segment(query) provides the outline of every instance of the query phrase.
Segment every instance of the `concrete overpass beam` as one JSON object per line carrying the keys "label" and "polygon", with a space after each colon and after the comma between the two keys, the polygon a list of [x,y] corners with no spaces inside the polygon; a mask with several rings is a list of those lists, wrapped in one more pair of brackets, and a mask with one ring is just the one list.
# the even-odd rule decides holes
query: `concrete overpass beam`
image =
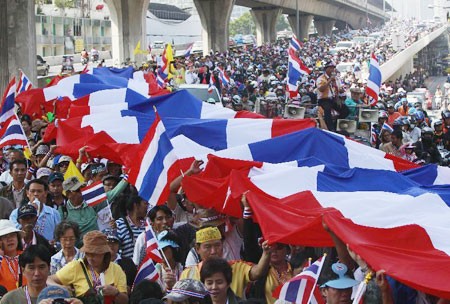
{"label": "concrete overpass beam", "polygon": [[335,24],[335,20],[314,20],[314,23],[317,30],[319,36],[331,36],[333,28]]}
{"label": "concrete overpass beam", "polygon": [[313,19],[313,15],[300,15],[299,18],[299,33],[296,32],[296,24],[297,22],[296,15],[289,15],[288,17],[288,21],[293,31],[297,37],[297,38],[301,40],[309,38],[309,29],[311,25]]}
{"label": "concrete overpass beam", "polygon": [[236,0],[194,0],[195,5],[199,14],[203,29],[203,34],[204,54],[206,50],[208,53],[211,49],[215,51],[224,52],[228,49],[229,32],[228,27],[231,14],[235,1]]}
{"label": "concrete overpass beam", "polygon": [[254,8],[250,11],[252,15],[256,25],[256,35],[257,45],[259,46],[267,42],[276,42],[276,30],[275,28],[277,20],[281,13],[282,9],[277,7],[269,8]]}
{"label": "concrete overpass beam", "polygon": [[4,0],[0,0],[0,91],[2,95],[9,81],[13,76],[17,76],[21,68],[30,79],[37,86],[36,50],[35,1],[21,0],[12,1]]}
{"label": "concrete overpass beam", "polygon": [[112,55],[115,64],[120,64],[129,58],[139,64],[147,58],[144,54],[134,54],[134,50],[138,42],[141,41],[141,49],[147,49],[146,28],[146,17],[150,0],[136,0],[132,1],[126,0],[104,0],[110,10],[112,27]]}

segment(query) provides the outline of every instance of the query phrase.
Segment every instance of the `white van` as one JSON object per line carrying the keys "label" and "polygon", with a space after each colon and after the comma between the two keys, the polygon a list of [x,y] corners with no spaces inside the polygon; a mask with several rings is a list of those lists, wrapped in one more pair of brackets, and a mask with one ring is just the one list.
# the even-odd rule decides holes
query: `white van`
{"label": "white van", "polygon": [[215,105],[222,107],[223,107],[222,100],[222,99],[216,87],[214,87],[212,93],[208,92],[208,89],[209,85],[207,84],[182,84],[177,88],[180,90],[184,89],[186,90],[191,94],[201,100],[208,103],[208,99],[212,98],[215,102]]}

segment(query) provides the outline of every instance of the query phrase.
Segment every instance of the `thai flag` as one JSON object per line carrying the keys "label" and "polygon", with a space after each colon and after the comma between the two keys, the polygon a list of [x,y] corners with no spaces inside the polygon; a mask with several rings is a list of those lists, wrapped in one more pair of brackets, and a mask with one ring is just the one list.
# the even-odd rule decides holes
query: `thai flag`
{"label": "thai flag", "polygon": [[155,205],[163,203],[169,192],[168,184],[169,176],[169,169],[176,163],[177,159],[172,145],[166,133],[165,126],[156,112],[154,121],[142,142],[140,145],[140,154],[136,156],[136,161],[130,164],[129,182],[136,186],[141,197],[149,202],[150,205]]}
{"label": "thai flag", "polygon": [[184,52],[184,56],[185,58],[189,58],[193,48],[194,43],[190,43],[192,44],[189,44],[187,48]]}
{"label": "thai flag", "polygon": [[145,258],[143,262],[139,268],[139,269],[134,281],[133,286],[135,286],[140,282],[143,280],[155,281],[159,279],[159,274],[152,260],[148,258]]}
{"label": "thai flag", "polygon": [[212,93],[214,91],[215,85],[215,79],[212,73],[210,76],[210,79],[208,87],[208,93]]}
{"label": "thai flag", "polygon": [[15,78],[12,78],[4,92],[2,100],[0,107],[0,124],[1,124],[9,119],[15,115],[14,109],[15,103],[15,97],[16,85]]}
{"label": "thai flag", "polygon": [[276,298],[289,302],[299,303],[303,304],[318,303],[325,303],[322,297],[314,291],[317,289],[317,282],[326,256],[320,258],[310,266],[308,267],[298,275],[293,278],[275,290],[273,296]]}
{"label": "thai flag", "polygon": [[369,96],[371,106],[375,106],[378,101],[381,83],[382,81],[382,76],[378,61],[375,55],[372,53],[371,59],[370,62],[369,75],[367,83],[366,91],[368,96]]}
{"label": "thai flag", "polygon": [[156,81],[157,79],[157,84],[160,89],[163,89],[165,86],[165,80],[167,77],[167,75],[162,72],[161,69],[160,69],[157,74]]}
{"label": "thai flag", "polygon": [[31,82],[28,78],[23,71],[20,71],[20,79],[17,88],[16,93],[19,94],[25,91],[30,90],[33,86]]}
{"label": "thai flag", "polygon": [[106,200],[107,198],[103,185],[104,184],[100,181],[97,182],[92,184],[82,189],[81,190],[82,195],[88,206],[94,207],[95,206]]}
{"label": "thai flag", "polygon": [[390,132],[391,134],[394,130],[390,125],[385,122],[385,124],[384,122],[381,129],[384,130],[386,130]]}
{"label": "thai flag", "polygon": [[298,88],[297,81],[304,75],[308,75],[312,72],[304,65],[302,61],[295,53],[294,48],[289,48],[288,69],[288,82],[287,80],[288,87],[291,97],[296,97]]}
{"label": "thai flag", "polygon": [[159,263],[163,261],[162,257],[158,249],[158,243],[154,232],[150,223],[147,223],[146,227],[145,228],[146,250],[146,256],[151,259],[156,263]]}
{"label": "thai flag", "polygon": [[10,145],[20,145],[26,147],[28,146],[26,135],[24,133],[20,123],[18,119],[14,116],[7,120],[4,124],[0,131],[0,148]]}
{"label": "thai flag", "polygon": [[303,45],[297,38],[295,35],[293,35],[290,41],[289,46],[290,50],[291,48],[294,49],[296,51],[300,51]]}
{"label": "thai flag", "polygon": [[222,86],[226,87],[228,86],[230,82],[230,78],[228,77],[223,69],[219,67],[218,70],[219,68],[219,77],[222,84]]}

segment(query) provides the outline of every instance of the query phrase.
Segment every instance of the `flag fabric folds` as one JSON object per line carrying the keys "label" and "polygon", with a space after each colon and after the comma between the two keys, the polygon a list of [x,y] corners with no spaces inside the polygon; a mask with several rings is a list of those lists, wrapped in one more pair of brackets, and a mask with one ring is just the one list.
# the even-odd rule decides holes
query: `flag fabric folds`
{"label": "flag fabric folds", "polygon": [[0,148],[10,145],[20,145],[24,147],[28,147],[27,137],[24,133],[19,120],[14,116],[9,119],[9,120],[5,122],[3,126],[0,130]]}
{"label": "flag fabric folds", "polygon": [[6,121],[15,115],[14,109],[15,101],[16,85],[15,78],[12,78],[5,90],[3,96],[0,106],[0,124],[4,123]]}
{"label": "flag fabric folds", "polygon": [[296,51],[300,51],[303,44],[299,41],[295,35],[293,35],[291,39],[289,44],[289,48],[291,48],[295,50]]}
{"label": "flag fabric folds", "polygon": [[304,75],[309,75],[311,71],[308,68],[296,54],[294,48],[289,48],[288,67],[288,75],[287,79],[288,89],[292,97],[297,96],[297,92],[298,88],[297,81]]}
{"label": "flag fabric folds", "polygon": [[87,204],[89,206],[93,207],[99,204],[107,199],[107,198],[102,181],[99,181],[81,189],[81,191],[83,198]]}
{"label": "flag fabric folds", "polygon": [[370,99],[370,105],[373,106],[378,102],[378,97],[382,80],[381,70],[380,69],[378,61],[375,55],[372,52],[372,55],[370,61],[369,75],[367,83],[366,91]]}
{"label": "flag fabric folds", "polygon": [[143,263],[141,264],[139,268],[133,284],[133,286],[135,286],[140,282],[143,280],[155,281],[159,279],[159,274],[152,260],[147,258],[148,259],[144,259]]}
{"label": "flag fabric folds", "polygon": [[317,282],[326,256],[323,256],[316,261],[311,265],[305,269],[299,274],[275,290],[273,295],[274,297],[288,302],[304,304],[310,304],[311,300],[314,303],[325,303],[321,296],[317,297],[317,293],[313,293],[317,289]]}
{"label": "flag fabric folds", "polygon": [[184,52],[184,56],[185,58],[189,58],[193,48],[194,43],[191,43],[191,45],[190,43]]}
{"label": "flag fabric folds", "polygon": [[145,228],[146,250],[146,254],[148,258],[152,259],[154,263],[159,263],[163,261],[161,254],[158,249],[159,248],[157,240],[154,232],[150,223],[147,223],[146,227]]}
{"label": "flag fabric folds", "polygon": [[230,83],[230,79],[229,76],[226,75],[226,73],[223,68],[219,67],[218,66],[219,74],[219,78],[223,87],[227,87]]}
{"label": "flag fabric folds", "polygon": [[30,90],[33,86],[32,83],[22,70],[21,72],[20,70],[19,82],[16,90],[17,95],[25,91],[26,91]]}
{"label": "flag fabric folds", "polygon": [[213,73],[212,75],[211,73],[210,78],[208,86],[208,93],[212,93],[213,92],[215,87],[216,87],[215,84],[215,79]]}
{"label": "flag fabric folds", "polygon": [[149,202],[150,206],[160,204],[166,200],[165,199],[169,192],[168,184],[170,174],[169,170],[172,169],[176,171],[178,176],[180,171],[176,169],[177,156],[175,155],[173,147],[168,137],[164,125],[156,113],[156,117],[144,139],[139,147],[138,153],[135,157],[133,162],[126,165],[130,168],[129,177],[129,181],[136,186],[141,197]]}
{"label": "flag fabric folds", "polygon": [[390,131],[388,132],[391,133],[395,130],[390,126],[390,125],[385,122],[384,122],[381,129],[384,130]]}

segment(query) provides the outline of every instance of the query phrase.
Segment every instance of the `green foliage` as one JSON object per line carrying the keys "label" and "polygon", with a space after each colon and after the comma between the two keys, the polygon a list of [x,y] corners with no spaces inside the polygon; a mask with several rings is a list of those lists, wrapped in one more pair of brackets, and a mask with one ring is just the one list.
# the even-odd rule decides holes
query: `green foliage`
{"label": "green foliage", "polygon": [[[229,24],[229,32],[231,37],[237,34],[247,35],[250,34],[256,35],[256,27],[253,18],[249,12],[247,12],[240,17],[231,21]],[[285,15],[280,15],[277,21],[276,26],[276,31],[290,30],[290,26]]]}
{"label": "green foliage", "polygon": [[291,28],[287,20],[286,16],[281,14],[278,19],[275,28],[276,26],[276,32],[281,31],[288,30],[292,29]]}
{"label": "green foliage", "polygon": [[55,0],[54,5],[60,9],[62,9],[63,10],[67,8],[71,8],[75,7],[75,0]]}
{"label": "green foliage", "polygon": [[255,24],[251,15],[248,11],[247,13],[245,13],[240,17],[234,20],[229,23],[229,32],[231,36],[238,34],[246,35],[251,34],[256,34],[256,31]]}

